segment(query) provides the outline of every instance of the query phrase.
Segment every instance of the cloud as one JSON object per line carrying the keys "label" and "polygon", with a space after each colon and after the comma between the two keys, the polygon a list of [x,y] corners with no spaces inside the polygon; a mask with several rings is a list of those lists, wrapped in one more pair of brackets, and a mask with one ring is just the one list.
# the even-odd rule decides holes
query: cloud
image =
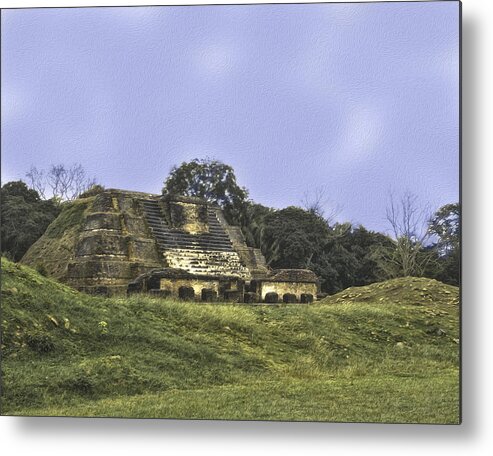
{"label": "cloud", "polygon": [[217,41],[199,46],[196,52],[195,62],[199,71],[204,74],[209,76],[216,77],[229,73],[237,63],[237,53],[233,45],[225,41]]}
{"label": "cloud", "polygon": [[28,95],[27,91],[20,87],[9,81],[10,82],[2,82],[1,113],[2,122],[3,126],[7,122],[24,118],[28,113],[30,109],[30,98]]}
{"label": "cloud", "polygon": [[375,105],[352,102],[349,102],[344,115],[345,121],[341,129],[338,141],[334,149],[333,159],[339,164],[345,166],[356,163],[360,163],[374,157],[383,136],[384,128],[384,120],[380,109]]}

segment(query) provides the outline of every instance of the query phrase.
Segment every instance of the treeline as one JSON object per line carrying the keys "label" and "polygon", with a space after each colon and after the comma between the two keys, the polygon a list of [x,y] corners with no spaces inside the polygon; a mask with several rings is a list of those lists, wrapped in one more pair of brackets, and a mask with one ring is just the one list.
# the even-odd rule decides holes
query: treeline
{"label": "treeline", "polygon": [[[391,199],[386,216],[392,236],[347,223],[336,223],[324,215],[320,199],[305,202],[304,207],[291,206],[280,210],[273,209],[254,202],[248,198],[248,190],[238,185],[232,167],[218,161],[197,159],[173,168],[164,183],[163,194],[201,197],[222,207],[228,222],[241,227],[248,245],[260,248],[271,268],[305,268],[313,270],[320,278],[322,291],[331,294],[351,286],[360,286],[394,277],[411,276],[434,278],[453,285],[460,285],[460,207],[458,203],[449,204],[439,209],[431,216],[417,206],[417,199],[408,193],[397,200]],[[49,224],[58,214],[65,201],[98,193],[104,189],[91,180],[91,185],[78,185],[77,189],[64,188],[64,197],[42,198],[38,191],[20,181],[6,183],[1,190],[1,243],[2,253],[17,262],[32,244],[43,234]]]}
{"label": "treeline", "polygon": [[312,201],[305,199],[304,208],[292,206],[278,211],[249,200],[247,188],[238,186],[233,168],[219,161],[207,159],[203,160],[195,159],[172,169],[164,184],[163,193],[202,197],[221,206],[229,223],[241,226],[248,245],[261,249],[269,265],[274,268],[305,268],[313,270],[320,278],[323,292],[334,293],[348,287],[364,285],[394,277],[411,276],[434,278],[449,284],[458,285],[460,276],[460,223],[460,208],[458,203],[446,205],[433,214],[418,206],[417,198],[407,192],[399,199],[390,198],[386,216],[392,236],[368,230],[362,226],[353,226],[348,223],[334,223],[324,215],[319,193]]}

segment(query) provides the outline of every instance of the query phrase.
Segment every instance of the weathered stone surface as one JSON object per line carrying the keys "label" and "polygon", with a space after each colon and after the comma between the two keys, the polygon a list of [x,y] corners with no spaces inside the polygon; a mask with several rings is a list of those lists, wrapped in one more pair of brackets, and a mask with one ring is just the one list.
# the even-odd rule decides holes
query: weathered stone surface
{"label": "weathered stone surface", "polygon": [[159,263],[162,259],[160,261],[159,255],[156,249],[155,241],[148,239],[144,239],[128,238],[128,257],[133,260],[139,260],[147,262],[152,262]]}
{"label": "weathered stone surface", "polygon": [[98,232],[91,232],[80,239],[76,246],[76,251],[75,256],[78,257],[85,256],[110,254],[120,256],[128,256],[128,249],[127,238],[119,234],[107,233]]}
{"label": "weathered stone surface", "polygon": [[317,284],[308,282],[284,282],[270,281],[270,279],[267,279],[260,282],[260,295],[264,300],[269,293],[275,293],[279,296],[283,296],[286,294],[294,294],[299,302],[301,299],[301,294],[307,294],[316,295],[317,289]]}
{"label": "weathered stone surface", "polygon": [[119,214],[115,213],[94,213],[87,215],[85,223],[83,229],[85,231],[98,230],[102,229],[107,230],[121,230],[121,223]]}
{"label": "weathered stone surface", "polygon": [[81,279],[97,277],[119,277],[131,279],[132,275],[131,264],[127,262],[111,260],[110,261],[93,259],[83,261],[75,262],[68,264],[67,278],[74,278]]}
{"label": "weathered stone surface", "polygon": [[127,213],[123,213],[123,222],[126,230],[128,234],[138,237],[148,238],[149,236],[148,229],[145,223],[144,219],[142,215],[131,215]]}
{"label": "weathered stone surface", "polygon": [[114,212],[118,212],[118,209],[115,207],[112,195],[108,190],[97,195],[94,200],[92,206],[92,212],[102,212],[107,213]]}
{"label": "weathered stone surface", "polygon": [[269,270],[261,251],[247,246],[240,228],[228,225],[220,208],[197,198],[161,196],[110,189],[74,203],[73,217],[60,219],[59,226],[48,236],[43,236],[26,255],[26,263],[36,266],[43,254],[42,263],[60,280],[82,291],[106,295],[141,292],[199,301],[223,300],[233,302],[278,302],[280,297],[289,295],[289,300],[301,301],[317,295],[317,277],[309,270]]}

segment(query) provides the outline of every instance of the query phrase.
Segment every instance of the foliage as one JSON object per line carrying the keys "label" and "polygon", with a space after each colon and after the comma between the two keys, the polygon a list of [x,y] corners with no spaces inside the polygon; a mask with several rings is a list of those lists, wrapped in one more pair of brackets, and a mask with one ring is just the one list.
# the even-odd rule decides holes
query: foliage
{"label": "foliage", "polygon": [[184,162],[178,167],[174,166],[164,184],[163,190],[163,194],[197,197],[203,198],[212,203],[218,204],[224,211],[225,216],[229,223],[239,224],[243,213],[248,196],[247,190],[237,184],[236,177],[232,167],[216,160],[210,159],[195,159],[189,162]]}
{"label": "foliage", "polygon": [[101,193],[105,190],[104,186],[97,184],[95,184],[91,186],[86,190],[78,195],[78,198],[86,198],[96,196]]}
{"label": "foliage", "polygon": [[[457,423],[459,400],[458,289],[431,280],[406,278],[348,290],[315,305],[267,306],[201,305],[143,297],[105,299],[82,294],[38,274],[30,268],[2,259],[2,413],[20,415],[62,415],[197,418],[415,422],[428,423]],[[110,330],[101,338],[102,320]]]}
{"label": "foliage", "polygon": [[275,213],[274,209],[269,208],[260,204],[255,203],[251,201],[247,201],[240,222],[242,231],[244,235],[247,245],[261,249],[263,245],[266,248],[264,240],[265,226],[265,217],[270,214]]}
{"label": "foliage", "polygon": [[374,253],[377,249],[390,246],[392,241],[389,237],[379,233],[367,230],[362,226],[355,227],[347,224],[336,224],[330,228],[329,240],[321,251],[313,258],[313,269],[321,279],[322,291],[332,294],[348,287],[366,285],[380,280],[379,270],[374,259]]}
{"label": "foliage", "polygon": [[33,266],[44,275],[52,277],[59,278],[66,274],[66,266],[68,261],[72,258],[75,253],[75,248],[79,233],[83,228],[83,221],[85,211],[94,199],[94,197],[77,199],[70,202],[66,202],[61,205],[61,211],[54,221],[47,227],[44,233],[27,251],[22,258],[22,262]]}
{"label": "foliage", "polygon": [[429,232],[437,237],[439,241],[433,246],[437,256],[434,269],[428,272],[428,276],[436,278],[446,283],[454,285],[459,285],[460,281],[460,212],[460,203],[456,203],[443,206],[435,213],[429,225]]}
{"label": "foliage", "polygon": [[438,238],[438,246],[441,254],[447,254],[454,250],[459,248],[460,238],[460,203],[455,203],[453,204],[448,204],[437,210],[429,224],[429,232],[437,236]]}
{"label": "foliage", "polygon": [[391,194],[387,214],[387,220],[393,236],[393,241],[391,245],[380,247],[373,252],[373,258],[382,273],[382,278],[388,278],[412,276],[423,277],[433,258],[433,252],[425,248],[429,239],[428,223],[430,218],[427,207],[420,207],[416,196],[407,191],[397,202]]}
{"label": "foliage", "polygon": [[7,256],[17,262],[35,241],[42,235],[48,226],[56,217],[60,210],[57,204],[52,200],[43,201],[35,190],[29,189],[25,183],[21,181],[5,183],[1,189],[1,244],[2,254]]}
{"label": "foliage", "polygon": [[324,219],[314,213],[292,206],[267,214],[264,218],[264,227],[261,246],[268,264],[275,268],[310,268],[313,263],[313,259],[319,249],[323,248],[328,239],[329,229]]}

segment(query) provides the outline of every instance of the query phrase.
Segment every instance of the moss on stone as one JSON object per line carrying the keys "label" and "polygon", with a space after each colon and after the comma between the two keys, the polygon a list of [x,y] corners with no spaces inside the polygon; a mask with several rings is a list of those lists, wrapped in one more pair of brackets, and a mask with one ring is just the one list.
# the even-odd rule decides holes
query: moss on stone
{"label": "moss on stone", "polygon": [[61,213],[49,226],[43,236],[31,246],[22,259],[21,262],[37,269],[45,271],[45,274],[59,279],[65,276],[69,260],[73,257],[79,232],[81,231],[85,212],[90,206],[95,197],[89,198],[79,199],[69,203],[65,203]]}

